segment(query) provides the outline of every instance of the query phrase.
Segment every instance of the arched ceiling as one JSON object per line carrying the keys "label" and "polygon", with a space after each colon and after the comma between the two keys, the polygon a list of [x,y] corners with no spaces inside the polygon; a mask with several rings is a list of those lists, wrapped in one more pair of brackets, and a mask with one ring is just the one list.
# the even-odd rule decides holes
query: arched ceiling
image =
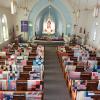
{"label": "arched ceiling", "polygon": [[[57,10],[57,11],[60,15],[63,21],[63,28],[61,34],[62,32],[66,34],[67,32],[70,33],[73,33],[71,32],[72,26],[72,18],[68,8],[70,6],[63,5],[65,4],[61,1],[63,0],[53,0],[51,4],[47,1],[49,0],[41,0],[41,2],[38,0],[36,1],[38,1],[33,7],[28,17],[28,19],[32,24],[32,26],[34,26],[29,28],[29,31],[30,37],[33,33],[34,35],[36,24],[35,26],[35,22],[36,20],[38,15],[42,10],[50,5],[55,9]],[[66,27],[67,28],[66,25],[69,24],[70,26],[71,27],[67,30]],[[66,29],[67,31],[66,33]]]}
{"label": "arched ceiling", "polygon": [[0,0],[0,7],[3,7],[10,8],[10,1],[12,0]]}
{"label": "arched ceiling", "polygon": [[[88,3],[88,8],[92,8],[96,5],[97,1],[97,0],[63,0],[61,1],[68,2],[69,2],[71,6],[75,8],[78,7],[80,1],[80,8],[83,9],[87,6],[87,1]],[[0,6],[8,8],[10,8],[10,1],[12,0],[0,0]],[[35,1],[33,0],[28,0],[28,2],[30,2]],[[26,1],[24,0],[15,0],[18,1]],[[98,0],[99,3],[100,6],[100,0]],[[39,0],[36,0],[37,1]]]}
{"label": "arched ceiling", "polygon": [[[36,28],[36,33],[41,34],[43,29],[42,28],[44,27],[41,27],[43,24],[45,18],[49,18],[48,17],[50,13],[51,18],[52,18],[56,25],[56,26],[55,30],[56,28],[55,33],[59,34],[58,35],[62,34],[62,26],[63,28],[62,24],[63,26],[63,21],[60,14],[55,8],[50,5],[48,6],[41,11],[38,15],[36,19],[36,26],[35,24]],[[60,26],[60,27],[59,28],[59,26]]]}

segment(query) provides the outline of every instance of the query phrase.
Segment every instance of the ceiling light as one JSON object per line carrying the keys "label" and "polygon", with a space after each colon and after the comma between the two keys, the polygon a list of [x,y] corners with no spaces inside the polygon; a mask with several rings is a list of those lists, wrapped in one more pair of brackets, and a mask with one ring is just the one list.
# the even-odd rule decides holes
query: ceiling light
{"label": "ceiling light", "polygon": [[94,24],[97,26],[100,24],[97,22]]}
{"label": "ceiling light", "polygon": [[99,13],[99,8],[97,7],[94,8],[93,17],[98,17]]}

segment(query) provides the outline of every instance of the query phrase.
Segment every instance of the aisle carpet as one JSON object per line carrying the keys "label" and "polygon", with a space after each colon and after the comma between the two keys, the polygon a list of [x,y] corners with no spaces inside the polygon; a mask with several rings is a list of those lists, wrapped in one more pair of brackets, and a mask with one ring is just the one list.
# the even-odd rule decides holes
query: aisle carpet
{"label": "aisle carpet", "polygon": [[61,67],[60,67],[56,53],[56,47],[47,47],[46,45],[45,50],[45,65],[44,80],[44,100],[71,100],[70,97],[70,96],[66,87],[65,81],[63,75],[62,70],[61,72]]}

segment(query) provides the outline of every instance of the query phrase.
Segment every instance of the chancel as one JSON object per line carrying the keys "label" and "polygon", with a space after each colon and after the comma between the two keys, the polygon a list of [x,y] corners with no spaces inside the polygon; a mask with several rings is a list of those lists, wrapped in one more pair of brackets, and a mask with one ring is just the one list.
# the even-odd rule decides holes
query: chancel
{"label": "chancel", "polygon": [[0,0],[0,100],[100,100],[100,33],[99,35],[100,27],[100,0]]}
{"label": "chancel", "polygon": [[48,34],[48,35],[56,33],[55,32],[55,23],[52,16],[51,15],[51,7],[49,5],[49,13],[47,17],[47,18],[44,19],[43,26],[43,34]]}

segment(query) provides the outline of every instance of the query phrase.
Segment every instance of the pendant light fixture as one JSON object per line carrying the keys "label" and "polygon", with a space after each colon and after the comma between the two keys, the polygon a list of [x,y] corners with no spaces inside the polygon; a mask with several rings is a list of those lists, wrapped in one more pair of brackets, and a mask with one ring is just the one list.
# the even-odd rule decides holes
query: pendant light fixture
{"label": "pendant light fixture", "polygon": [[29,0],[17,0],[17,7],[20,9],[24,10],[25,14],[26,17],[27,15],[30,11],[29,6],[28,8],[29,2]]}
{"label": "pendant light fixture", "polygon": [[77,12],[76,10],[76,25],[80,24],[79,23],[80,11],[80,0],[79,0]]}
{"label": "pendant light fixture", "polygon": [[93,13],[93,17],[95,17],[95,18],[99,16],[99,5],[98,0],[97,1],[97,3],[95,8],[94,9]]}
{"label": "pendant light fixture", "polygon": [[15,14],[16,13],[16,9],[17,5],[16,0],[11,0],[11,14]]}

